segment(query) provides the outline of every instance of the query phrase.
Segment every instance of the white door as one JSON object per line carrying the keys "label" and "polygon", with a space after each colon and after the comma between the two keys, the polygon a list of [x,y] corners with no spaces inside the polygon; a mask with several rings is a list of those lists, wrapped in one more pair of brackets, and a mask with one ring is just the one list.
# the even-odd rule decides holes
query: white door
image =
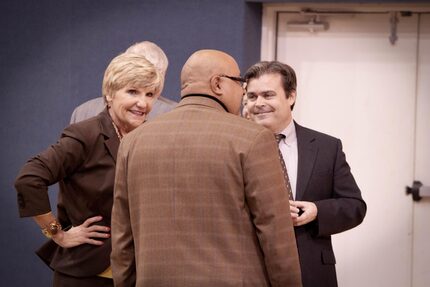
{"label": "white door", "polygon": [[[292,23],[309,19],[309,16],[289,12],[284,9],[277,13],[275,29],[278,35],[267,34],[267,25],[263,27],[262,59],[277,59],[290,65],[295,69],[298,77],[297,101],[293,115],[300,124],[329,134],[342,139],[346,156],[368,206],[367,216],[359,227],[334,236],[333,240],[336,257],[339,286],[430,286],[430,252],[425,243],[430,241],[430,203],[427,199],[415,204],[405,193],[405,185],[411,185],[414,178],[429,186],[430,155],[428,148],[430,141],[429,125],[430,121],[430,27],[429,15],[419,16],[415,13],[407,17],[400,17],[396,29],[398,39],[394,46],[389,41],[391,27],[389,13],[325,14],[319,18],[329,24],[328,31],[312,32],[292,27]],[[276,54],[269,55],[270,43],[276,43]]]}
{"label": "white door", "polygon": [[[415,173],[415,179],[420,181],[428,187],[430,184],[430,131],[429,125],[430,121],[430,14],[424,14],[420,16],[420,25],[418,57],[417,99],[416,130]],[[412,286],[421,287],[430,286],[430,198],[428,197],[414,204],[413,214],[414,218],[413,233],[413,266],[412,270],[413,282]]]}

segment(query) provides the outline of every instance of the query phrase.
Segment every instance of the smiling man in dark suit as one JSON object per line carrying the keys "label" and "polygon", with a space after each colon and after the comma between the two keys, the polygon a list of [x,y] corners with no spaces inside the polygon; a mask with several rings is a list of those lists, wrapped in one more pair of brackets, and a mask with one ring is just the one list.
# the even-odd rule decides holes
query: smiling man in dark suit
{"label": "smiling man in dark suit", "polygon": [[360,190],[355,181],[345,157],[340,140],[313,130],[300,126],[293,120],[292,113],[296,98],[296,88],[297,84],[295,72],[290,66],[277,61],[262,61],[249,68],[245,75],[247,82],[247,108],[252,120],[268,128],[275,134],[280,135],[279,147],[288,173],[289,182],[294,200],[290,200],[290,212],[295,228],[295,232],[301,267],[303,286],[310,287],[337,286],[334,255],[331,240],[331,235],[348,230],[360,224],[364,219],[366,212],[366,205],[362,198]]}

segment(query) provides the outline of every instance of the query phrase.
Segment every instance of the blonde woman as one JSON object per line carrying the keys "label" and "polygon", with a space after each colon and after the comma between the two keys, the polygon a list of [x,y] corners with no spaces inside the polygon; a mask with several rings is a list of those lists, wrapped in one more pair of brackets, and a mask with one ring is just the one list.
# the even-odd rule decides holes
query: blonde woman
{"label": "blonde woman", "polygon": [[[21,217],[32,217],[40,227],[43,234],[51,239],[36,253],[54,270],[54,286],[113,286],[110,269],[111,244],[110,239],[110,221],[113,198],[113,189],[117,151],[121,140],[125,135],[145,122],[147,116],[160,93],[164,82],[162,74],[143,56],[130,53],[123,53],[113,59],[106,69],[103,81],[102,91],[108,107],[95,117],[69,126],[62,133],[58,142],[28,161],[21,170],[15,182],[15,187],[18,193],[19,212]],[[48,186],[58,182],[60,187],[57,212],[57,218],[52,214],[48,194]]]}

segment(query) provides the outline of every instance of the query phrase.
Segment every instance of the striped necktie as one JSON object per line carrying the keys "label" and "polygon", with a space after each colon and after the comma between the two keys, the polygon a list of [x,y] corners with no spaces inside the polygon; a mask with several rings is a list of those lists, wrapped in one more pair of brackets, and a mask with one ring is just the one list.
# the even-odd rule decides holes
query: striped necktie
{"label": "striped necktie", "polygon": [[290,200],[294,200],[293,194],[291,188],[290,182],[287,170],[286,165],[283,158],[281,151],[279,148],[279,144],[281,140],[285,138],[285,135],[281,134],[275,134],[275,137],[277,141],[278,145],[278,149],[279,157],[283,171],[285,184],[289,194],[289,198]]}

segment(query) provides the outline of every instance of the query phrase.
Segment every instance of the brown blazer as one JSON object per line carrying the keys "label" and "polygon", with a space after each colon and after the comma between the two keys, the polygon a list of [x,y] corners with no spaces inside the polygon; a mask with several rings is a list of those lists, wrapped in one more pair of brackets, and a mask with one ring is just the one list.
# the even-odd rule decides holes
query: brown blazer
{"label": "brown blazer", "polygon": [[111,260],[115,286],[259,286],[301,286],[299,261],[289,208],[288,196],[286,192],[275,139],[270,131],[256,124],[224,111],[221,105],[212,99],[199,95],[183,99],[173,111],[160,116],[129,134],[121,144],[118,157],[112,218],[112,251]]}
{"label": "brown blazer", "polygon": [[[64,130],[58,142],[28,161],[21,170],[16,180],[15,185],[18,194],[19,212],[21,217],[35,216],[46,213],[51,210],[48,194],[48,186],[58,182],[60,187],[57,212],[59,221],[64,228],[81,225],[87,218],[102,214],[103,220],[101,224],[109,226],[113,199],[113,190],[116,156],[120,143],[106,109],[97,116],[82,122],[71,125]],[[83,277],[96,275],[105,270],[111,264],[109,259],[111,249],[110,238],[101,246],[85,244],[72,248],[64,249],[51,240],[40,249],[37,253],[52,269],[76,277]]]}

